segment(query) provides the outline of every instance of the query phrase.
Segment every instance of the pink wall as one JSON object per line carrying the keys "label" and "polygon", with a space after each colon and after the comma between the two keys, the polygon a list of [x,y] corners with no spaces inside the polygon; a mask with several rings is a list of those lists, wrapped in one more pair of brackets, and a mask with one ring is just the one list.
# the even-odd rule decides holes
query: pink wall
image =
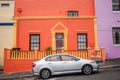
{"label": "pink wall", "polygon": [[97,19],[98,35],[98,43],[99,47],[105,47],[106,51],[106,56],[108,59],[113,58],[120,58],[120,46],[118,43],[117,45],[113,43],[113,38],[112,27],[120,27],[120,21],[119,23],[120,19],[120,15],[119,11],[112,11],[112,0],[95,0],[96,14]]}

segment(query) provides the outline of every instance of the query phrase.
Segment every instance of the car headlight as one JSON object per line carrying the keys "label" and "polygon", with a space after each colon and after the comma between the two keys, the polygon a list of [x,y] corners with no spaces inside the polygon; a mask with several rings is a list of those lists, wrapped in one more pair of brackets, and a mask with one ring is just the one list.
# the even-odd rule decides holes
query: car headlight
{"label": "car headlight", "polygon": [[95,63],[96,65],[96,61],[92,61],[89,63]]}

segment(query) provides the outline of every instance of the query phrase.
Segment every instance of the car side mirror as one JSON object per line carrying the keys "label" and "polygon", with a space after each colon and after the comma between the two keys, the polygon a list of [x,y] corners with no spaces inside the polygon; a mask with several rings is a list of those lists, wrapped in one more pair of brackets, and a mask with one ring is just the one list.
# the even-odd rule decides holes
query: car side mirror
{"label": "car side mirror", "polygon": [[76,61],[79,61],[81,59],[77,58],[76,57]]}

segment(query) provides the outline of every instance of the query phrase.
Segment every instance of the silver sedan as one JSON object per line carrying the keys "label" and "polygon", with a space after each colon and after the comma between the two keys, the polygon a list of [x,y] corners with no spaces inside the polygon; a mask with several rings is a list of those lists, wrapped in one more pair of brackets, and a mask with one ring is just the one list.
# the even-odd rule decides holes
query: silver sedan
{"label": "silver sedan", "polygon": [[95,71],[98,71],[99,67],[97,63],[95,61],[91,60],[83,59],[67,54],[52,54],[54,55],[50,55],[38,61],[32,63],[33,68],[32,69],[33,75],[39,75],[41,78],[46,79],[50,77],[52,75],[64,74],[69,73],[75,73],[82,72],[87,75],[88,75]]}

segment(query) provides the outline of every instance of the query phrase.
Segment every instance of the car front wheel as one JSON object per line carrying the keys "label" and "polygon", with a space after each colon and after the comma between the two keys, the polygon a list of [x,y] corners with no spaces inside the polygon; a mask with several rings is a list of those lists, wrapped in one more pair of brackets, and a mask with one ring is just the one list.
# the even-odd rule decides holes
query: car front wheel
{"label": "car front wheel", "polygon": [[40,77],[44,79],[46,79],[50,77],[51,75],[51,74],[50,70],[46,69],[43,69],[40,73]]}
{"label": "car front wheel", "polygon": [[91,74],[93,70],[91,65],[84,65],[82,69],[82,72],[87,75],[90,75]]}

